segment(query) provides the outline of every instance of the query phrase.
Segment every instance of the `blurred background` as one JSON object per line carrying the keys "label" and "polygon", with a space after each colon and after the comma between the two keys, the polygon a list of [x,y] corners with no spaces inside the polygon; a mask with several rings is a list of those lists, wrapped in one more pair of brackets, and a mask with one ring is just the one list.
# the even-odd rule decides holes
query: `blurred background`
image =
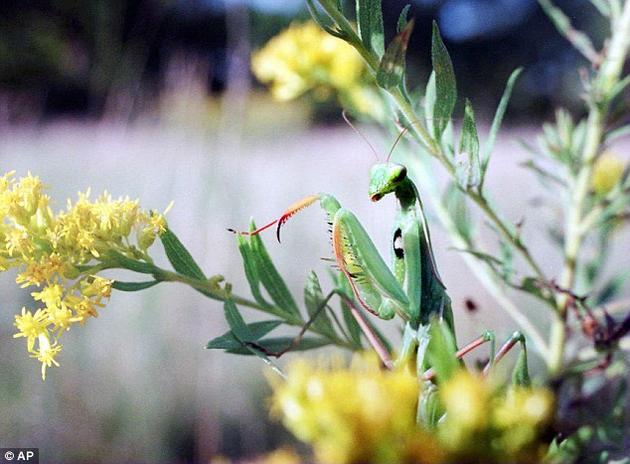
{"label": "blurred background", "polygon": [[[373,159],[368,146],[342,122],[336,100],[275,103],[249,73],[250,53],[297,18],[307,18],[303,0],[3,0],[0,4],[0,161],[4,171],[34,172],[47,183],[56,208],[85,188],[138,198],[146,209],[163,209],[172,199],[176,204],[168,216],[170,226],[188,246],[208,274],[223,273],[241,294],[247,293],[239,255],[227,227],[245,227],[251,215],[262,221],[274,217],[296,199],[317,191],[331,192],[358,214],[386,256],[394,203],[371,204],[367,197],[367,172]],[[158,286],[138,294],[116,292],[98,319],[65,335],[61,368],[50,370],[45,384],[40,380],[39,363],[28,359],[22,340],[13,340],[13,315],[31,299],[6,273],[0,282],[0,447],[39,447],[42,462],[206,462],[216,454],[239,458],[252,456],[288,441],[278,424],[268,420],[265,400],[268,390],[260,361],[203,350],[206,341],[226,331],[221,305],[175,284]],[[517,165],[527,157],[518,140],[530,139],[560,104],[580,115],[580,83],[577,70],[586,63],[555,31],[534,0],[416,0],[410,12],[417,22],[410,49],[409,65],[420,81],[429,75],[430,21],[437,18],[454,62],[460,95],[470,97],[479,115],[490,117],[512,69],[526,67],[508,111],[508,123],[495,150],[489,187],[506,216],[513,221],[526,220],[525,236],[552,276],[557,269],[556,257],[540,232],[554,214],[535,208],[542,200],[534,195],[533,178]],[[480,289],[437,228],[433,233],[441,272],[453,297],[460,340],[469,340],[488,327],[503,337],[516,327]],[[316,207],[292,221],[281,247],[268,237],[268,246],[299,300],[307,271],[315,269],[324,277],[326,265],[318,258],[330,255],[325,222]],[[557,0],[578,27],[601,39],[605,31],[588,0]],[[385,20],[390,38],[399,12],[407,1],[384,0]],[[384,152],[393,143],[366,129],[368,137]],[[479,309],[473,313],[465,310],[465,300],[473,299]],[[615,249],[619,267],[630,249]],[[545,323],[533,307],[531,315],[541,326]]]}

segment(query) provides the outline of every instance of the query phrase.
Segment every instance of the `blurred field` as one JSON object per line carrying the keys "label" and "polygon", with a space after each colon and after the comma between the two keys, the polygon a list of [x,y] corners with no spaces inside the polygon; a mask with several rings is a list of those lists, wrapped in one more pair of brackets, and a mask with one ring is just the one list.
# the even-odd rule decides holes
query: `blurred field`
{"label": "blurred field", "polygon": [[[28,359],[22,340],[12,340],[13,314],[30,301],[28,294],[19,290],[9,275],[3,275],[0,287],[3,294],[0,321],[0,446],[39,446],[43,462],[203,462],[217,452],[235,456],[250,455],[272,447],[280,438],[278,427],[267,423],[264,399],[267,391],[260,361],[203,350],[207,340],[226,331],[221,305],[180,286],[163,284],[138,294],[116,292],[99,318],[66,334],[61,368],[51,370],[45,384],[39,378],[39,363]],[[388,200],[375,205],[367,199],[367,172],[373,160],[367,145],[347,127],[305,129],[299,107],[273,108],[275,118],[262,115],[263,102],[247,107],[250,117],[204,108],[193,97],[168,118],[158,115],[130,125],[121,123],[58,122],[35,126],[2,129],[0,152],[3,170],[31,171],[44,179],[57,207],[85,188],[138,198],[145,208],[163,209],[172,199],[176,204],[168,216],[170,226],[188,246],[208,274],[223,273],[239,293],[248,294],[237,251],[227,227],[246,227],[251,215],[262,221],[274,217],[296,199],[320,190],[335,194],[345,206],[356,212],[387,257],[394,203]],[[519,128],[503,132],[492,160],[489,188],[508,218],[515,222],[524,219],[524,235],[551,275],[557,273],[557,259],[545,241],[544,222],[555,219],[553,210],[532,206],[541,202],[533,177],[517,166],[526,156],[516,140],[533,138],[533,128]],[[465,342],[487,327],[504,337],[516,326],[495,308],[436,227],[432,229],[442,275],[454,300],[459,339]],[[325,223],[317,206],[293,219],[286,228],[282,247],[269,235],[266,242],[299,300],[306,273],[313,267],[325,281],[325,263],[318,258],[330,255]],[[630,249],[627,234],[614,254],[616,267],[625,266]],[[473,316],[464,310],[464,298],[473,298],[480,308]],[[544,327],[545,318],[529,300],[522,303],[532,307],[530,316]],[[385,150],[391,142],[369,134]],[[480,223],[489,244],[495,235]],[[198,118],[196,111],[209,111],[208,119]],[[264,121],[251,126],[250,120]]]}

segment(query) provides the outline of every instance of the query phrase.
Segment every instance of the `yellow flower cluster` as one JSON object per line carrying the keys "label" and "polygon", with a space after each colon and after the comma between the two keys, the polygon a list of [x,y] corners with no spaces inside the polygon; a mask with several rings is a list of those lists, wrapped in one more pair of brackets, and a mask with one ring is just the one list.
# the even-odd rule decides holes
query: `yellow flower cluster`
{"label": "yellow flower cluster", "polygon": [[352,110],[378,118],[383,114],[383,104],[380,97],[368,83],[365,63],[355,49],[344,41],[328,34],[313,22],[295,23],[272,39],[252,57],[252,71],[261,82],[270,85],[272,94],[277,100],[286,101],[293,99],[312,90],[315,98],[322,100],[334,93]]}
{"label": "yellow flower cluster", "polygon": [[66,210],[55,214],[49,205],[50,201],[39,178],[29,174],[17,181],[11,171],[0,178],[0,213],[3,219],[0,223],[0,271],[16,268],[18,272],[16,280],[23,288],[33,286],[40,289],[30,294],[40,307],[34,311],[23,308],[20,314],[15,316],[16,338],[26,338],[28,353],[42,363],[42,377],[45,378],[46,368],[59,365],[56,358],[61,349],[59,337],[75,323],[83,324],[90,317],[95,317],[111,295],[112,281],[95,275],[108,266],[105,256],[111,250],[134,256],[143,256],[158,234],[166,229],[164,215],[142,210],[137,202],[126,198],[114,200],[106,192],[95,200],[90,200],[88,192],[81,194],[75,203],[68,202]]}
{"label": "yellow flower cluster", "polygon": [[384,371],[374,357],[355,357],[349,368],[339,362],[313,364],[301,359],[289,365],[286,382],[273,381],[272,411],[297,438],[312,445],[318,462],[346,464],[357,463],[384,463],[535,462],[543,448],[540,444],[540,436],[552,416],[554,403],[552,394],[544,388],[511,387],[507,389],[496,388],[491,381],[463,370],[439,387],[439,397],[444,415],[435,430],[429,430],[416,422],[416,412],[420,391],[417,379],[407,370]]}
{"label": "yellow flower cluster", "polygon": [[552,418],[554,404],[553,395],[547,389],[541,388],[511,387],[505,390],[495,388],[489,380],[462,370],[440,388],[440,396],[445,409],[445,419],[438,428],[441,443],[450,454],[462,458],[477,457],[492,462],[512,462],[516,461],[537,462],[536,458],[540,451],[539,446],[540,433]]}
{"label": "yellow flower cluster", "polygon": [[596,161],[591,180],[591,185],[596,194],[601,195],[605,195],[608,193],[618,184],[622,177],[625,169],[625,163],[615,155],[609,153],[605,153]]}
{"label": "yellow flower cluster", "polygon": [[303,360],[299,360],[288,367],[288,377],[286,382],[275,382],[271,411],[281,418],[284,424],[296,437],[312,445],[319,462],[340,464],[359,463],[431,463],[440,461],[440,453],[434,440],[426,433],[416,426],[415,412],[419,391],[418,382],[407,370],[383,371],[375,357],[363,356],[355,358],[349,368],[344,367],[342,361],[314,366]]}

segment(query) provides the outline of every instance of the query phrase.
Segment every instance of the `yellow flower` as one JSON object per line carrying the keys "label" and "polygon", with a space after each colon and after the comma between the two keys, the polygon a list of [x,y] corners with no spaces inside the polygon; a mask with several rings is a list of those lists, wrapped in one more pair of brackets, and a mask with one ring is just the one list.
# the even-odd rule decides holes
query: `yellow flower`
{"label": "yellow flower", "polygon": [[543,388],[511,387],[506,390],[497,387],[492,380],[462,369],[440,387],[440,394],[445,410],[445,419],[438,425],[438,434],[441,443],[449,452],[454,461],[476,458],[500,462],[538,462],[539,440],[552,414],[554,401],[552,393]]}
{"label": "yellow flower", "polygon": [[27,310],[23,307],[20,315],[16,315],[14,325],[18,329],[18,333],[13,336],[15,338],[23,337],[27,338],[27,344],[28,352],[32,350],[36,339],[42,335],[47,334],[47,315],[45,311],[39,308],[34,314]]}
{"label": "yellow flower", "polygon": [[51,344],[47,335],[40,335],[38,338],[38,343],[39,345],[38,350],[34,351],[31,356],[42,363],[41,369],[42,379],[45,380],[46,374],[46,367],[51,367],[53,364],[59,368],[59,363],[55,359],[55,358],[61,350],[61,347],[55,343]]}
{"label": "yellow flower", "polygon": [[595,163],[591,180],[591,185],[596,194],[600,195],[604,195],[610,192],[619,182],[623,175],[625,167],[625,163],[615,155],[608,153],[604,153]]}
{"label": "yellow flower", "polygon": [[316,455],[320,461],[343,464],[360,462],[381,463],[409,463],[439,462],[441,455],[434,440],[416,424],[415,413],[419,391],[418,380],[405,369],[389,371],[382,370],[375,356],[357,356],[348,369],[339,361],[315,365],[299,359],[288,367],[286,382],[273,384],[272,412],[282,419],[285,426],[300,439],[312,445]]}
{"label": "yellow flower", "polygon": [[331,90],[341,92],[362,85],[366,68],[364,62],[354,48],[345,42],[328,34],[312,21],[300,24],[294,23],[287,29],[272,39],[260,50],[252,56],[252,69],[257,78],[264,83],[270,84],[273,96],[280,101],[290,100],[308,91],[315,90],[321,94]]}
{"label": "yellow flower", "polygon": [[[106,192],[94,200],[90,199],[90,190],[79,194],[76,202],[68,201],[66,209],[56,214],[52,212],[41,179],[30,174],[16,181],[13,171],[0,177],[0,212],[3,216],[0,226],[0,271],[17,268],[16,282],[22,287],[36,286],[42,289],[31,293],[35,301],[41,301],[45,308],[39,309],[34,314],[24,308],[20,314],[15,316],[16,338],[26,338],[28,352],[42,363],[43,376],[46,368],[57,364],[54,357],[61,351],[60,336],[75,323],[84,324],[87,319],[98,315],[97,310],[111,297],[112,281],[93,274],[104,262],[110,250],[136,259],[140,251],[145,252],[158,234],[166,230],[165,215],[142,210],[138,201],[127,198],[114,199]],[[152,234],[152,240],[139,242],[138,236],[143,230]]]}
{"label": "yellow flower", "polygon": [[485,380],[465,370],[461,370],[440,389],[440,394],[450,420],[456,420],[458,425],[468,430],[480,429],[485,427],[487,418],[487,402],[491,393]]}
{"label": "yellow flower", "polygon": [[63,288],[58,284],[46,286],[41,292],[32,292],[31,294],[36,301],[41,301],[45,304],[47,308],[55,308],[60,305],[63,294]]}

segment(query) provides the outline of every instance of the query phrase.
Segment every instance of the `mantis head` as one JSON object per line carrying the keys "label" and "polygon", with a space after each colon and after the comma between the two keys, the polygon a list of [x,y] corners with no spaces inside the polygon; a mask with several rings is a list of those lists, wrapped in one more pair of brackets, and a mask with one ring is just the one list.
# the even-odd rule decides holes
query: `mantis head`
{"label": "mantis head", "polygon": [[396,190],[407,178],[407,169],[402,165],[395,163],[388,162],[386,163],[380,163],[373,166],[370,172],[370,181],[368,193],[371,200],[374,201],[378,201],[384,196]]}

